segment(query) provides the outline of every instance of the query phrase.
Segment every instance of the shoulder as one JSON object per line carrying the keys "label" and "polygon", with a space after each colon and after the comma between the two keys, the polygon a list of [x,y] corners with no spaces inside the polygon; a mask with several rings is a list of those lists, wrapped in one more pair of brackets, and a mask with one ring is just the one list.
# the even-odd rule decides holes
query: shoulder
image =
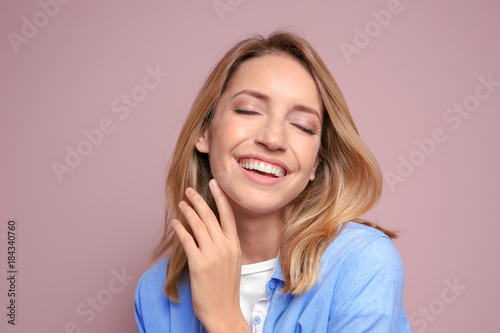
{"label": "shoulder", "polygon": [[141,277],[138,282],[136,290],[135,295],[136,302],[138,306],[146,307],[150,304],[159,303],[157,302],[165,303],[166,297],[162,292],[166,279],[166,271],[168,259],[164,258],[158,262],[147,270]]}
{"label": "shoulder", "polygon": [[349,222],[341,231],[328,247],[323,256],[322,261],[322,269],[327,271],[331,268],[335,268],[339,277],[354,269],[369,272],[376,272],[393,275],[397,279],[404,280],[404,271],[401,258],[396,248],[390,238],[382,232],[374,228],[354,222]]}
{"label": "shoulder", "polygon": [[162,289],[165,283],[166,279],[166,271],[168,260],[167,258],[163,258],[150,268],[143,274],[139,280],[137,289],[141,291],[146,291],[149,289],[154,289],[157,293],[158,288]]}
{"label": "shoulder", "polygon": [[163,291],[166,280],[168,258],[164,258],[146,271],[139,280],[136,291],[135,298],[135,315],[139,332],[183,332],[200,331],[199,327],[201,325],[194,312],[192,302],[191,292],[189,283],[182,283],[179,287],[179,293],[180,301],[177,303],[170,300]]}
{"label": "shoulder", "polygon": [[[334,331],[343,331],[340,327],[349,328],[344,331],[359,331],[382,332],[409,332],[408,320],[406,316],[403,303],[404,271],[402,260],[396,248],[390,238],[380,231],[371,227],[355,223],[349,223],[332,243],[329,248],[329,255],[326,259],[324,268],[336,267],[329,276],[333,285],[330,314]],[[364,318],[364,322],[355,320],[353,318]]]}
{"label": "shoulder", "polygon": [[379,230],[369,226],[362,224],[354,222],[348,222],[333,241],[332,244],[347,243],[351,244],[355,248],[359,248],[372,241],[379,238],[384,238],[390,241],[389,237]]}

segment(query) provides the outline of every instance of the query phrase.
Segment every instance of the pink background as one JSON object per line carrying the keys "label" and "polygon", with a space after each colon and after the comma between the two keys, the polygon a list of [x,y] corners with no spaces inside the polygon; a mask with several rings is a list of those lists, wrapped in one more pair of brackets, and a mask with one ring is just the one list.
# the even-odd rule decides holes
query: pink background
{"label": "pink background", "polygon": [[[49,7],[53,17],[41,13],[43,6],[35,1],[2,1],[0,7],[1,87],[0,145],[1,149],[0,274],[1,332],[134,332],[133,296],[138,278],[150,266],[149,256],[161,230],[163,215],[163,182],[168,161],[181,126],[203,80],[227,47],[252,33],[267,33],[279,27],[288,27],[304,36],[314,45],[334,75],[346,97],[361,135],[376,156],[384,173],[397,174],[401,159],[412,159],[417,166],[391,187],[386,177],[382,201],[365,217],[402,232],[395,243],[405,263],[405,306],[415,332],[495,332],[498,328],[498,224],[497,208],[500,163],[498,158],[500,87],[480,88],[483,98],[473,106],[479,76],[500,83],[499,2],[492,0],[392,1],[264,1],[218,0],[230,7],[219,17],[212,0],[184,1],[76,1]],[[7,325],[6,235],[8,219],[17,220],[17,326]],[[60,182],[51,164],[55,161],[65,165],[66,145],[74,150],[85,137],[82,131],[95,129],[107,117],[112,128],[71,173],[64,173]],[[127,115],[113,112],[112,103],[124,94],[139,93],[148,67],[170,73]],[[449,108],[467,101],[473,109],[460,124],[444,120]],[[371,36],[355,53],[346,58],[341,49],[342,42],[355,46],[355,33],[366,28]],[[15,50],[8,36],[22,35],[26,20],[40,26]],[[381,26],[372,15],[388,8],[394,11]],[[429,144],[434,129],[441,129],[446,141]],[[428,155],[421,152],[415,140],[427,142]],[[94,297],[97,301],[95,311],[88,305]],[[121,282],[113,276],[126,273]]]}

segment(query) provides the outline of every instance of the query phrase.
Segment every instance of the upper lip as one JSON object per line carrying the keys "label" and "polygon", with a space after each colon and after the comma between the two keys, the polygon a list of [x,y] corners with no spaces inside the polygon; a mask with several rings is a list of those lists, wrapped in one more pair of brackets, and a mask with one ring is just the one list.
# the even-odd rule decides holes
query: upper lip
{"label": "upper lip", "polygon": [[277,159],[270,157],[262,155],[256,154],[244,154],[246,155],[241,155],[234,158],[239,162],[239,160],[246,158],[260,160],[267,163],[276,165],[281,167],[286,171],[286,175],[287,175],[292,172],[291,171],[289,167],[283,162]]}

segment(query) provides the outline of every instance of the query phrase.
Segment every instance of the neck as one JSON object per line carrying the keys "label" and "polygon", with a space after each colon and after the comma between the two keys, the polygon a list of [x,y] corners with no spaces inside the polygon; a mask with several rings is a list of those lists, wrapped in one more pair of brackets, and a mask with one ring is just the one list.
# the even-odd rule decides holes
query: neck
{"label": "neck", "polygon": [[240,245],[242,253],[242,259],[241,263],[244,265],[269,260],[277,257],[279,249],[279,244],[283,227],[283,224],[279,218],[279,212],[275,212],[267,214],[246,213],[239,211],[234,211]]}

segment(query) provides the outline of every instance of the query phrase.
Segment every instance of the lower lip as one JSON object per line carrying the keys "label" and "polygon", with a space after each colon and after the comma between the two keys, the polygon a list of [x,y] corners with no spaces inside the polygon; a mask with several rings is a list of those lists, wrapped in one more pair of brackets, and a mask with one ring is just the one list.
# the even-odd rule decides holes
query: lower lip
{"label": "lower lip", "polygon": [[254,182],[261,185],[273,185],[283,181],[286,176],[278,178],[279,177],[272,177],[262,176],[262,175],[251,172],[245,169],[238,163],[239,166],[245,176],[253,182]]}

